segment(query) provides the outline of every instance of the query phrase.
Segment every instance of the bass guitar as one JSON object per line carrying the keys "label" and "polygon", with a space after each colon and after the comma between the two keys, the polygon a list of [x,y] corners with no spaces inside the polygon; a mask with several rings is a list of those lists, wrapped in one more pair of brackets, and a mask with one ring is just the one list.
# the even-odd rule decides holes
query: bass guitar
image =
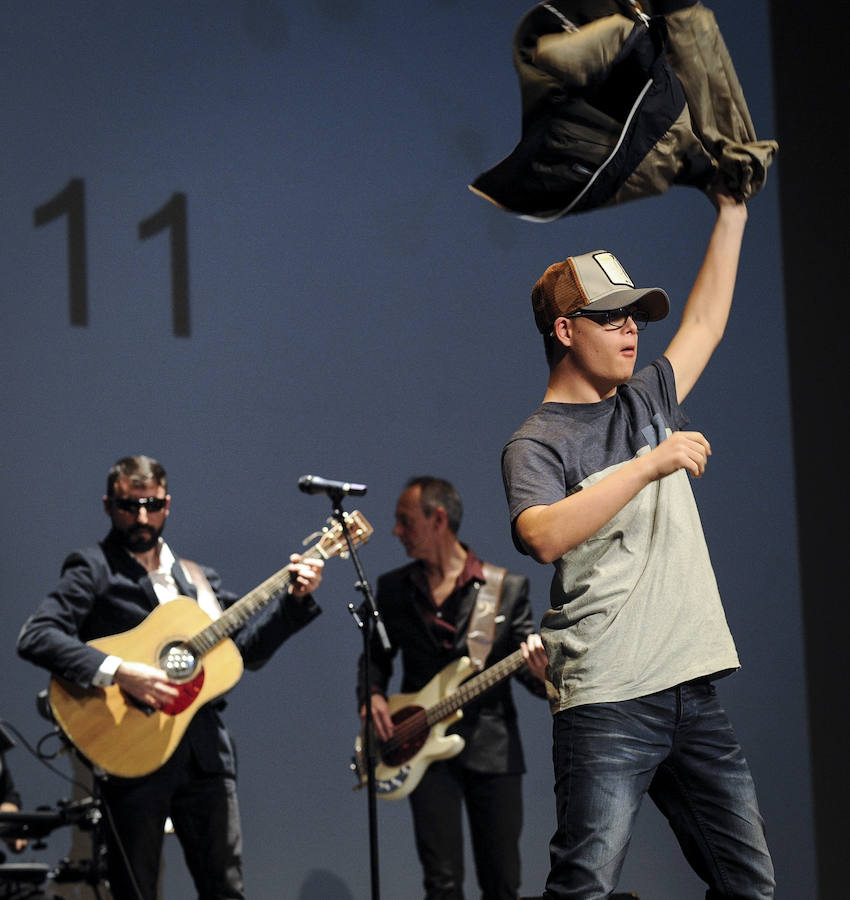
{"label": "bass guitar", "polygon": [[[125,777],[140,777],[156,770],[170,758],[199,708],[234,687],[243,672],[242,656],[230,636],[290,585],[291,573],[284,567],[212,620],[191,597],[179,597],[155,608],[140,625],[126,632],[90,641],[89,645],[110,654],[161,668],[179,689],[179,696],[158,710],[143,704],[115,686],[83,688],[58,676],[51,676],[48,697],[54,719],[74,746],[91,762],[109,774]],[[324,529],[318,541],[301,555],[306,558],[328,558],[347,555],[349,546],[340,523]],[[366,542],[374,529],[358,511],[345,514],[346,530],[353,546]]]}
{"label": "bass guitar", "polygon": [[[463,750],[466,741],[458,734],[445,735],[447,728],[462,718],[462,708],[478,696],[503,681],[525,664],[522,650],[518,650],[470,679],[475,671],[469,657],[462,657],[452,662],[437,674],[419,692],[391,695],[387,701],[394,727],[390,740],[373,742],[378,754],[374,772],[375,796],[388,800],[399,800],[410,794],[418,785],[429,765],[436,760],[452,758]],[[351,766],[359,781],[354,790],[366,786],[368,777],[365,756],[365,738],[362,730],[355,741],[355,753]]]}

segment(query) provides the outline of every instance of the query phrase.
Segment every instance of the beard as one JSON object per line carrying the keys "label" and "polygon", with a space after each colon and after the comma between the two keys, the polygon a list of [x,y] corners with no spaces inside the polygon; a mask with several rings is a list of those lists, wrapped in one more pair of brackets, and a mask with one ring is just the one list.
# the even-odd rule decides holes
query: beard
{"label": "beard", "polygon": [[149,551],[156,546],[162,532],[164,525],[158,529],[156,529],[148,525],[135,524],[126,531],[119,532],[123,544],[131,553],[141,553]]}

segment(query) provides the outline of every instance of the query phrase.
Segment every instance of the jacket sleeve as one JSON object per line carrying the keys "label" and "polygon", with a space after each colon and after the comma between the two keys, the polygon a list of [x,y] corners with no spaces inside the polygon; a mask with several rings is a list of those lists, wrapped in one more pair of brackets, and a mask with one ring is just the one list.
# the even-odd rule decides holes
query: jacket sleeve
{"label": "jacket sleeve", "polygon": [[538,40],[532,59],[533,63],[554,77],[565,86],[579,90],[600,79],[620,52],[635,23],[622,15],[614,14],[588,23],[573,31],[563,31],[544,34]]}
{"label": "jacket sleeve", "polygon": [[26,620],[18,636],[17,651],[22,658],[85,688],[91,686],[92,679],[106,656],[103,652],[87,645],[79,636],[94,605],[104,573],[100,569],[93,554],[74,552],[64,562],[59,584],[41,603],[33,615]]}

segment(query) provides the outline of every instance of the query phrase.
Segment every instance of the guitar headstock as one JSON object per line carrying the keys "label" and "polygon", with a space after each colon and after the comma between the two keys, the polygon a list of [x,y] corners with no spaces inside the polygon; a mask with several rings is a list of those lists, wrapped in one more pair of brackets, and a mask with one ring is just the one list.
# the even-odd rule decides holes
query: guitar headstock
{"label": "guitar headstock", "polygon": [[[349,549],[341,524],[337,521],[329,520],[329,525],[323,529],[316,544],[309,549],[325,559],[337,556],[344,558],[348,555]],[[366,542],[373,532],[373,527],[358,510],[343,514],[345,522],[352,544],[356,547]],[[309,542],[314,536],[306,539],[305,543]]]}

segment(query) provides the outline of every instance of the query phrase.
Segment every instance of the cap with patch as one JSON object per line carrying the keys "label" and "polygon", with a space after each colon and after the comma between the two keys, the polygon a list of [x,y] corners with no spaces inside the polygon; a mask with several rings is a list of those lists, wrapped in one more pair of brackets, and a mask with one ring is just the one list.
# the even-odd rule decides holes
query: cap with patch
{"label": "cap with patch", "polygon": [[538,330],[544,334],[550,331],[555,319],[566,316],[586,308],[603,311],[634,305],[647,313],[650,321],[662,320],[669,312],[669,298],[661,288],[637,288],[615,256],[607,251],[595,251],[566,259],[549,266],[533,288],[531,296],[535,320]]}

